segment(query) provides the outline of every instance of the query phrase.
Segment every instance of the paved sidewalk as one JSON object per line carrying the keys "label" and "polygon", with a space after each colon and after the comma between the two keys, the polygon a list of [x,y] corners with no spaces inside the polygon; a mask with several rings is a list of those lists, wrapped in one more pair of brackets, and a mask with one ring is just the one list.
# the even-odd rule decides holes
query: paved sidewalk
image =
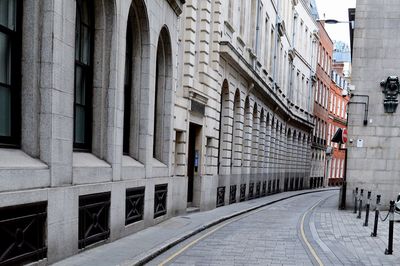
{"label": "paved sidewalk", "polygon": [[212,210],[204,212],[193,213],[182,216],[174,217],[164,222],[139,232],[118,240],[83,252],[52,265],[60,266],[67,265],[94,265],[98,266],[123,265],[132,265],[146,261],[172,245],[180,242],[197,233],[225,220],[255,209],[274,203],[278,201],[306,193],[321,192],[332,189],[316,189],[309,190],[286,192],[281,193],[261,198],[229,205]]}
{"label": "paved sidewalk", "polygon": [[[373,229],[375,212],[370,212],[369,226],[364,228],[363,224],[365,220],[365,210],[362,214],[362,219],[357,219],[355,214],[350,210],[342,211],[337,210],[337,198],[333,197],[327,200],[318,206],[309,217],[309,221],[312,243],[313,246],[325,265],[400,265],[400,223],[394,223],[394,236],[393,255],[385,255],[384,252],[387,247],[388,241],[388,219],[384,223],[379,219],[378,233],[378,237],[371,237],[370,235]],[[388,211],[382,211],[380,215],[384,218]]]}

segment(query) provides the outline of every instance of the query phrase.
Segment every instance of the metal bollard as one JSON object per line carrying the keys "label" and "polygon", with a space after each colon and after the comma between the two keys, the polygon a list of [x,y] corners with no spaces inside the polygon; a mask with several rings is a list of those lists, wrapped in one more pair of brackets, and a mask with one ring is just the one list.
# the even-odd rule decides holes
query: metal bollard
{"label": "metal bollard", "polygon": [[385,251],[386,256],[387,255],[391,255],[393,252],[393,240],[394,222],[394,217],[395,201],[390,201],[389,216],[389,230],[388,243],[388,247]]}
{"label": "metal bollard", "polygon": [[377,195],[375,211],[375,216],[373,232],[371,233],[371,237],[375,237],[377,236],[377,232],[379,216],[379,210],[381,195]]}
{"label": "metal bollard", "polygon": [[354,213],[357,213],[357,208],[358,194],[358,187],[356,187],[354,195],[355,196],[354,201],[355,199],[354,208]]}
{"label": "metal bollard", "polygon": [[363,191],[365,190],[361,189],[360,192],[359,203],[359,207],[358,211],[359,211],[357,218],[360,219],[361,219],[362,205]]}
{"label": "metal bollard", "polygon": [[366,214],[365,219],[364,226],[368,226],[369,215],[370,207],[371,195],[371,191],[368,191],[367,198],[366,210]]}

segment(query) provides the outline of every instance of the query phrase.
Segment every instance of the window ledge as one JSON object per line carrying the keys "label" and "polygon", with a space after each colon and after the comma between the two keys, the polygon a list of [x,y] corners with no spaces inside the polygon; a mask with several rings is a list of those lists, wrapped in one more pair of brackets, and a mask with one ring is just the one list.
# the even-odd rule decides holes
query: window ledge
{"label": "window ledge", "polygon": [[41,161],[37,159],[31,157],[25,153],[21,150],[15,149],[5,149],[1,148],[0,151],[0,169],[48,169],[48,166]]}
{"label": "window ledge", "polygon": [[78,152],[73,152],[73,167],[76,168],[81,168],[88,167],[95,168],[93,167],[100,168],[111,168],[111,165],[110,165],[106,162],[98,158],[94,155],[90,153]]}
{"label": "window ledge", "polygon": [[154,158],[153,158],[152,162],[152,166],[156,168],[167,168],[167,165],[166,165],[160,161]]}
{"label": "window ledge", "polygon": [[122,166],[125,167],[131,167],[140,168],[144,168],[144,165],[138,161],[129,156],[125,155],[123,155],[122,160]]}

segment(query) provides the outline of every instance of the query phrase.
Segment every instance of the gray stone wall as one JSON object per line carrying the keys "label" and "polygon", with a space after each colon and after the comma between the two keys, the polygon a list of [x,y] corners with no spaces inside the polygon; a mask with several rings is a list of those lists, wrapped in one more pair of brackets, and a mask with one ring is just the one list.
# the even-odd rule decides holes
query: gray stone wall
{"label": "gray stone wall", "polygon": [[[134,0],[133,5],[140,17],[142,46],[142,52],[139,56],[141,75],[134,89],[138,91],[135,104],[136,123],[131,124],[132,128],[140,128],[137,132],[137,153],[127,156],[122,154],[124,100],[125,42],[128,16],[132,0],[94,0],[95,23],[94,44],[92,149],[90,153],[73,151],[73,122],[76,1],[45,0],[41,1],[23,1],[22,60],[22,79],[21,92],[22,120],[21,149],[0,149],[0,207],[10,206],[40,201],[48,201],[47,215],[46,238],[48,250],[47,261],[51,263],[78,252],[78,200],[81,195],[103,192],[111,192],[110,221],[110,242],[186,211],[186,180],[182,177],[175,177],[171,169],[172,140],[171,133],[174,94],[177,81],[178,49],[177,32],[178,18],[182,10],[182,1],[150,0]],[[161,31],[164,40],[168,45],[170,57],[163,96],[162,156],[162,162],[153,158],[154,107],[157,47]],[[126,188],[145,186],[144,219],[125,227],[125,194]],[[167,214],[154,219],[154,185],[168,183]]]}
{"label": "gray stone wall", "polygon": [[[236,188],[236,201],[240,200],[240,185],[246,185],[245,198],[251,197],[250,184],[254,184],[254,193],[258,182],[271,182],[271,187],[275,183],[276,190],[285,188],[285,180],[292,180],[294,189],[296,179],[303,180],[303,187],[309,187],[311,161],[312,97],[312,75],[315,74],[316,60],[315,37],[317,26],[303,2],[261,0],[260,7],[259,22],[256,21],[257,8],[252,1],[215,1],[187,0],[182,16],[180,38],[182,65],[182,76],[176,93],[174,126],[175,130],[175,145],[173,166],[175,174],[184,175],[187,171],[188,158],[177,151],[188,150],[190,123],[196,124],[202,129],[199,138],[200,148],[200,168],[194,179],[195,203],[202,211],[216,206],[217,187],[225,187],[225,204],[229,203],[230,188]],[[205,106],[205,113],[201,115],[190,108],[194,101]],[[277,15],[285,19],[285,28],[277,29]],[[258,32],[254,31],[258,22]],[[296,40],[292,39],[295,31]]]}
{"label": "gray stone wall", "polygon": [[[243,36],[239,36],[228,22],[227,1],[188,0],[183,7],[182,1],[164,0],[95,0],[95,30],[94,39],[92,152],[73,151],[75,22],[76,16],[75,1],[50,0],[32,1],[24,0],[23,19],[22,84],[22,132],[20,149],[0,149],[0,208],[40,201],[47,201],[46,241],[48,249],[47,262],[51,263],[78,252],[79,196],[102,192],[111,192],[110,211],[110,237],[108,242],[138,231],[186,211],[188,182],[187,174],[189,131],[190,122],[200,127],[195,145],[199,152],[199,170],[194,179],[194,205],[202,210],[216,208],[217,187],[225,186],[225,204],[228,204],[230,187],[236,184],[236,202],[240,196],[240,185],[246,184],[245,197],[249,199],[251,183],[255,197],[258,182],[268,181],[277,190],[283,190],[286,182],[303,181],[303,189],[309,186],[311,154],[310,135],[313,126],[310,107],[312,100],[312,76],[315,71],[315,59],[312,55],[315,24],[301,2],[287,0],[278,10],[287,20],[287,31],[280,36],[275,28],[268,45],[257,52],[254,48],[252,21],[246,22]],[[138,70],[134,76],[133,107],[129,154],[123,156],[124,85],[127,20],[132,7],[136,12],[140,38],[139,52],[134,58]],[[125,202],[126,188],[145,187],[144,218],[140,221],[125,227]],[[162,125],[155,128],[156,66],[160,35],[164,46],[167,69],[161,86],[163,102]],[[167,214],[154,219],[154,185],[168,183]],[[302,28],[307,45],[298,45],[290,52],[294,9],[308,29]],[[266,33],[270,34],[277,20],[276,1],[263,1],[265,8],[271,12]],[[154,157],[153,149],[155,130],[162,146]],[[247,5],[248,15],[255,14],[254,6]],[[196,104],[204,107],[204,112],[195,109]],[[274,44],[280,52],[274,55]],[[235,13],[235,26],[240,21]],[[289,63],[289,51],[293,57]],[[268,40],[266,35],[259,40]]]}
{"label": "gray stone wall", "polygon": [[[350,103],[358,101],[365,101],[365,98],[355,96],[350,100],[349,111],[349,139],[354,140],[348,147],[347,180],[348,184],[346,205],[351,206],[353,202],[351,192],[356,187],[372,191],[374,201],[377,194],[381,194],[383,203],[387,206],[389,200],[395,199],[400,191],[400,172],[399,163],[400,155],[399,151],[400,143],[399,125],[400,118],[399,109],[394,113],[385,113],[383,104],[384,98],[380,85],[381,81],[392,75],[400,76],[400,68],[398,63],[400,54],[400,43],[398,37],[400,33],[400,20],[397,15],[400,10],[400,3],[396,1],[385,1],[357,0],[352,67],[352,82],[355,86],[354,94],[369,95],[368,126],[363,126],[364,112],[364,106]],[[362,141],[362,145],[357,146],[357,140]]]}

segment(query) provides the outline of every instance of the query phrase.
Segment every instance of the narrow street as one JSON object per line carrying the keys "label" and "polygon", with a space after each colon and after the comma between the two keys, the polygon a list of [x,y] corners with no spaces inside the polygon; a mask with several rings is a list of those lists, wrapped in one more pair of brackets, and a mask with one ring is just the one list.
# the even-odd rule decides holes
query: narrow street
{"label": "narrow street", "polygon": [[[378,238],[371,238],[369,234],[373,224],[372,220],[369,227],[362,227],[362,220],[356,218],[351,211],[337,211],[338,191],[329,191],[331,192],[308,194],[282,201],[228,221],[211,229],[184,242],[153,260],[147,265],[395,265],[400,257],[397,250],[391,257],[383,254],[387,238],[387,223],[380,223]],[[397,233],[395,242],[399,243]]]}

